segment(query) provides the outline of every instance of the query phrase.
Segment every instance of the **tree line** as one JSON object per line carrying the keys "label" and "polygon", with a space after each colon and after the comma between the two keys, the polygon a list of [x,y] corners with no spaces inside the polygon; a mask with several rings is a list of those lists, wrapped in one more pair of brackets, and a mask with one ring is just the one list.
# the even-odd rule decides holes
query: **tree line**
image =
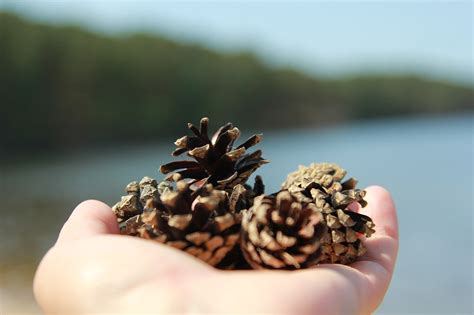
{"label": "tree line", "polygon": [[352,120],[405,115],[430,114],[472,110],[474,91],[472,87],[408,76],[363,76],[330,80],[316,78],[291,69],[278,69],[267,66],[253,54],[246,52],[222,53],[194,44],[179,43],[153,34],[139,34],[107,35],[90,32],[75,26],[55,26],[31,22],[12,14],[0,12],[0,97],[1,103],[0,130],[4,150],[10,154],[59,150],[106,143],[130,143],[183,134],[183,124],[189,121],[197,122],[201,116],[209,116],[214,124],[232,121],[240,127],[260,130],[305,126],[318,127]]}

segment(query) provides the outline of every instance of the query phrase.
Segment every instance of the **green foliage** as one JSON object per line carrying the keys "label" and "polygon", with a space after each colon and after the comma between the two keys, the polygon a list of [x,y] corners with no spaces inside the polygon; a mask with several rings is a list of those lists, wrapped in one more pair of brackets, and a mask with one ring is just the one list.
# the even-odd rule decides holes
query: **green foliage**
{"label": "green foliage", "polygon": [[273,69],[265,65],[253,55],[246,53],[230,54],[218,53],[196,45],[182,44],[147,34],[124,35],[115,37],[95,34],[73,27],[40,25],[22,20],[13,15],[0,12],[0,94],[1,106],[0,129],[3,144],[12,154],[24,151],[41,151],[68,148],[101,143],[144,141],[170,135],[181,135],[184,122],[197,121],[201,116],[208,115],[212,122],[220,123],[230,120],[241,126],[260,130],[304,125],[319,126],[350,120],[384,116],[435,113],[472,109],[473,89],[446,83],[430,81],[412,77],[366,77],[336,80],[319,80],[288,69]]}

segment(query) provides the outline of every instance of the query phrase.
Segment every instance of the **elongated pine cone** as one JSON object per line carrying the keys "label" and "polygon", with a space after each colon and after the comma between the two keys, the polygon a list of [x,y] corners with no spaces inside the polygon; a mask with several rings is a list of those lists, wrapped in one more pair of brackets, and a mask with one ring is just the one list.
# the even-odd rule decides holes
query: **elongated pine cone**
{"label": "elongated pine cone", "polygon": [[274,196],[260,196],[255,198],[254,205],[243,214],[241,248],[245,258],[254,269],[293,269],[306,268],[318,263],[321,255],[320,241],[326,230],[322,215],[316,209],[314,204],[301,202],[288,191],[282,191]]}
{"label": "elongated pine cone", "polygon": [[357,180],[353,178],[341,182],[346,175],[346,171],[335,164],[323,163],[319,164],[312,164],[308,167],[300,166],[299,170],[289,174],[281,189],[287,189],[298,197],[300,201],[313,203],[318,211],[322,213],[327,230],[322,240],[322,257],[319,263],[337,263],[348,264],[353,262],[360,256],[366,254],[366,249],[361,240],[363,236],[370,237],[374,231],[375,225],[370,217],[353,211],[346,207],[355,202],[364,207],[368,204],[363,198],[366,194],[364,190],[356,189]]}
{"label": "elongated pine cone", "polygon": [[[171,180],[175,178],[184,179],[191,179],[190,183],[201,182],[210,183],[216,188],[220,189],[231,190],[235,185],[245,183],[249,176],[259,167],[269,161],[262,158],[262,151],[258,150],[252,153],[247,153],[247,150],[261,141],[261,135],[254,135],[240,145],[234,148],[234,142],[240,137],[240,132],[238,128],[229,123],[221,127],[214,133],[212,137],[208,137],[208,118],[201,118],[199,129],[189,122],[188,127],[195,136],[185,136],[176,140],[175,144],[177,148],[172,154],[174,157],[186,152],[191,157],[195,160],[186,160],[171,162],[160,167],[160,171],[164,174],[170,174],[166,179]],[[179,177],[174,175],[179,173]]]}

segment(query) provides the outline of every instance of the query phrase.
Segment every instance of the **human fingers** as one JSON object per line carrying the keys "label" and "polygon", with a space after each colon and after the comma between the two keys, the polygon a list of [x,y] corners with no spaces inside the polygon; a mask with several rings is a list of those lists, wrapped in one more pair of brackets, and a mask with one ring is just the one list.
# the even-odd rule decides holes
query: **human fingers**
{"label": "human fingers", "polygon": [[74,210],[62,228],[56,244],[79,239],[93,235],[104,234],[118,234],[119,230],[117,222],[111,208],[104,203],[96,200],[88,200],[79,204]]}
{"label": "human fingers", "polygon": [[372,311],[380,304],[388,288],[394,270],[398,249],[398,223],[395,205],[389,192],[384,188],[377,186],[373,186],[366,189],[367,193],[366,199],[368,203],[367,207],[358,209],[360,213],[370,216],[375,224],[375,228],[376,232],[369,238],[363,241],[368,250],[366,255],[362,257],[360,261],[352,264],[351,266],[362,273],[366,277],[365,293],[367,297],[368,305],[368,309]]}
{"label": "human fingers", "polygon": [[398,251],[398,241],[399,237],[398,230],[398,220],[395,205],[389,192],[381,186],[372,186],[366,189],[367,193],[366,198],[368,206],[359,210],[360,213],[367,215],[372,218],[375,225],[375,232],[370,238],[366,239],[364,243],[368,250],[366,257],[381,264],[384,268],[391,272],[393,269]]}
{"label": "human fingers", "polygon": [[83,237],[71,243],[64,242],[58,246],[54,246],[41,261],[36,273],[34,283],[34,293],[38,303],[46,314],[116,314],[120,313],[131,314],[145,313],[150,314],[183,314],[189,303],[183,303],[182,298],[190,290],[202,290],[202,283],[213,274],[212,268],[188,254],[160,243],[129,236],[103,234],[92,237]]}
{"label": "human fingers", "polygon": [[359,210],[360,213],[370,216],[376,225],[376,231],[373,236],[388,236],[395,239],[398,239],[398,220],[395,205],[390,193],[385,188],[378,186],[371,186],[366,189],[367,194],[365,199],[368,203],[368,206]]}

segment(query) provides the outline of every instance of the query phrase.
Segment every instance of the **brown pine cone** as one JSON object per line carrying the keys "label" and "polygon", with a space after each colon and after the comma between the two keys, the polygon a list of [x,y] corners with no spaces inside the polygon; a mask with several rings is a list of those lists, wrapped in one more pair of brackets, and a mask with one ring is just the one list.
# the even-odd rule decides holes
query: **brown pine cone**
{"label": "brown pine cone", "polygon": [[316,209],[314,204],[301,202],[288,191],[282,191],[274,196],[260,196],[255,198],[253,207],[243,213],[241,248],[244,256],[248,263],[255,269],[294,269],[305,268],[317,264],[321,254],[320,241],[326,229],[322,216]]}
{"label": "brown pine cone", "polygon": [[[208,137],[208,118],[201,118],[199,129],[192,124],[188,124],[188,128],[194,133],[194,136],[185,136],[175,141],[177,148],[171,155],[176,156],[186,153],[196,161],[186,160],[172,162],[161,166],[160,171],[164,174],[172,173],[166,179],[171,180],[175,178],[184,179],[191,179],[190,183],[203,182],[212,184],[216,188],[220,189],[231,190],[235,185],[245,183],[250,175],[259,167],[269,161],[261,158],[262,152],[258,150],[250,154],[246,151],[251,147],[259,143],[261,139],[261,135],[254,135],[240,145],[234,148],[234,142],[240,137],[240,131],[230,123],[228,123],[217,130],[212,137]],[[179,174],[178,178],[174,174]]]}
{"label": "brown pine cone", "polygon": [[[175,191],[170,187],[164,187],[160,195],[158,189],[152,190],[153,186],[160,187],[155,181],[149,185],[143,185],[140,191],[142,197],[140,204],[143,209],[142,213],[127,219],[122,225],[122,234],[133,235],[157,241],[182,250],[208,263],[213,266],[217,266],[238,244],[240,236],[240,227],[241,215],[238,201],[243,198],[238,195],[242,194],[241,185],[236,186],[233,193],[229,196],[228,192],[213,189],[212,185],[206,185],[196,190],[191,190],[185,181],[177,181]],[[226,268],[226,264],[221,264],[221,268]],[[162,188],[167,185],[161,184]],[[134,183],[133,187],[138,187]]]}
{"label": "brown pine cone", "polygon": [[322,257],[320,263],[337,263],[348,264],[353,262],[365,253],[366,249],[361,240],[363,236],[370,237],[374,231],[375,225],[370,217],[352,211],[347,208],[350,204],[356,202],[364,207],[368,204],[363,198],[366,194],[364,190],[355,189],[358,180],[351,178],[341,183],[347,172],[336,164],[322,163],[320,164],[312,164],[308,167],[300,166],[299,170],[289,174],[282,187],[294,193],[301,201],[314,203],[318,211],[322,213],[327,227],[327,233],[323,236],[322,249]]}

